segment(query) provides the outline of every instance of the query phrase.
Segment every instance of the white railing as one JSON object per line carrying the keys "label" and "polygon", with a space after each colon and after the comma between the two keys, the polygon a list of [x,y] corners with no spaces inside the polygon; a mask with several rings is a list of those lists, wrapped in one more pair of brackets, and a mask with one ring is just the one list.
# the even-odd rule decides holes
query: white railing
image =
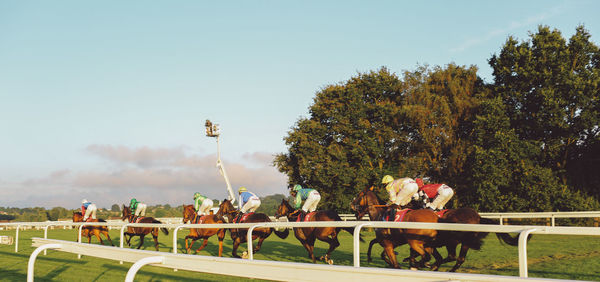
{"label": "white railing", "polygon": [[[558,218],[595,218],[600,219],[600,211],[579,211],[575,212],[525,212],[503,213],[499,213],[483,212],[478,214],[484,218],[499,219],[499,224],[503,225],[505,219],[542,219],[546,218],[551,220],[551,226],[556,226],[555,219]],[[340,214],[340,218],[344,221],[356,221],[356,218],[354,214]],[[366,215],[360,219],[364,221],[369,221],[368,215]]]}
{"label": "white railing", "polygon": [[[129,223],[122,223],[121,228],[120,246],[123,248],[123,233],[125,228],[130,227],[157,227],[174,228],[177,230],[183,228],[239,228],[248,228],[248,242],[251,242],[252,232],[255,228],[262,227],[284,228],[295,227],[354,227],[353,251],[354,263],[354,267],[360,267],[359,237],[360,230],[364,227],[379,228],[427,229],[464,231],[491,232],[520,233],[519,244],[519,272],[521,277],[528,277],[527,264],[526,239],[528,234],[549,234],[572,235],[589,235],[600,236],[600,229],[592,227],[563,227],[529,226],[516,225],[510,226],[467,224],[435,223],[399,222],[377,222],[353,221],[342,222],[280,222],[258,223],[228,224],[151,224]],[[69,223],[79,225],[79,231],[84,226],[90,225],[94,226],[103,225],[108,225],[105,223]],[[177,254],[177,232],[173,232],[173,253]],[[253,260],[252,244],[247,245],[249,260]]]}
{"label": "white railing", "polygon": [[237,259],[195,255],[179,254],[141,250],[127,249],[77,243],[67,241],[37,238],[33,238],[33,246],[38,247],[30,256],[27,274],[28,281],[33,281],[35,260],[38,254],[42,251],[48,249],[78,254],[107,259],[124,261],[134,263],[127,273],[125,281],[133,281],[137,271],[142,267],[148,264],[161,267],[216,274],[284,281],[394,281],[402,280],[417,281],[445,281],[449,280],[486,281],[501,281],[538,280],[548,281],[548,279],[527,279],[518,277],[460,273],[444,273],[428,271],[417,271],[394,269],[326,265],[303,263],[269,261],[259,260],[243,260]]}

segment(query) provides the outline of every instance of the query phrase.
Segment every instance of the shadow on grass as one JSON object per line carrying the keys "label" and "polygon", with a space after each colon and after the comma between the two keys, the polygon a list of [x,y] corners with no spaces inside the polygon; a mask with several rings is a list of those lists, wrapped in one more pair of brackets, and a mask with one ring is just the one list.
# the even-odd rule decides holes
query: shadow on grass
{"label": "shadow on grass", "polygon": [[[83,264],[87,263],[85,261],[75,260],[65,259],[52,257],[48,257],[43,255],[38,255],[36,259],[36,261],[42,260],[46,260],[55,262],[70,263]],[[0,251],[0,255],[4,256],[4,255],[22,258],[28,261],[30,254],[15,253],[11,252],[6,252]],[[51,251],[53,250],[48,250]]]}

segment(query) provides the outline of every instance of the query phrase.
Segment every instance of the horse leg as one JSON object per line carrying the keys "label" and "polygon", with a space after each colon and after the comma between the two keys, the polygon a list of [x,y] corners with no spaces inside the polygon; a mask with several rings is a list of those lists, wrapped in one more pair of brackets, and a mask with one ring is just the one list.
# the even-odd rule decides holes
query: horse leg
{"label": "horse leg", "polygon": [[329,264],[333,264],[333,260],[329,259],[331,254],[340,244],[337,238],[337,237],[336,233],[330,237],[328,236],[321,238],[317,238],[320,240],[329,244],[329,248],[326,254],[322,257],[320,258]]}
{"label": "horse leg", "polygon": [[[253,253],[254,253],[258,252],[261,248],[263,241],[268,237],[260,236],[258,239],[258,240],[257,244],[255,248],[253,248]],[[249,244],[251,243],[250,241]]]}
{"label": "horse leg", "polygon": [[98,239],[102,245],[104,245],[103,240],[101,238],[100,234],[100,230],[96,229],[94,232],[94,234]]}
{"label": "horse leg", "polygon": [[379,238],[374,238],[374,239],[370,241],[367,253],[367,258],[368,262],[372,262],[371,253],[372,248],[374,244],[379,243]]}
{"label": "horse leg", "polygon": [[456,264],[455,265],[450,271],[451,272],[455,272],[464,262],[466,258],[467,253],[469,249],[469,247],[464,245],[465,244],[461,244],[461,248],[459,256],[456,260]]}
{"label": "horse leg", "polygon": [[436,260],[434,265],[430,268],[435,271],[439,270],[440,265],[441,267],[442,261],[443,259],[441,255],[437,250],[435,247],[433,250],[433,255],[435,259]]}
{"label": "horse leg", "polygon": [[237,254],[237,250],[239,246],[241,243],[240,237],[236,237],[233,243],[232,252],[232,256],[236,258],[242,258]]}
{"label": "horse leg", "polygon": [[102,231],[102,234],[105,236],[112,246],[114,246],[114,245],[109,235],[108,231]]}
{"label": "horse leg", "polygon": [[221,229],[217,234],[219,242],[219,249],[218,254],[220,258],[222,256],[223,246],[223,242],[225,235],[226,231],[225,229]]}
{"label": "horse leg", "polygon": [[[194,237],[192,237],[189,235],[185,237],[185,248],[187,253],[189,254],[191,253],[191,249],[193,245],[198,238]],[[188,246],[188,239],[191,239],[191,242]]]}
{"label": "horse leg", "polygon": [[384,251],[382,253],[382,257],[385,261],[385,259],[384,255],[386,255],[388,264],[394,268],[400,268],[398,264],[394,250],[394,247],[392,243],[388,242],[383,242]]}
{"label": "horse leg", "polygon": [[453,262],[451,261],[456,261],[456,250],[458,243],[453,241],[454,242],[451,242],[447,243],[446,247],[448,255],[447,256],[445,259],[443,259],[442,263]]}
{"label": "horse leg", "polygon": [[204,238],[204,240],[202,244],[196,251],[196,252],[200,252],[202,249],[206,247],[208,242],[208,238]]}
{"label": "horse leg", "polygon": [[159,246],[158,239],[158,228],[154,228],[152,232],[151,233],[151,234],[153,237],[155,244],[156,251],[160,251],[159,250],[158,244]]}
{"label": "horse leg", "polygon": [[139,249],[140,249],[143,244],[144,240],[144,238],[146,234],[142,234],[138,236],[140,236],[140,243],[138,247],[136,248]]}
{"label": "horse leg", "polygon": [[409,244],[411,248],[421,256],[421,260],[417,263],[413,256],[411,256],[411,260],[410,265],[411,269],[414,268],[418,269],[419,266],[423,266],[424,264],[427,260],[426,255],[428,255],[426,252],[422,241],[416,240],[409,240]]}

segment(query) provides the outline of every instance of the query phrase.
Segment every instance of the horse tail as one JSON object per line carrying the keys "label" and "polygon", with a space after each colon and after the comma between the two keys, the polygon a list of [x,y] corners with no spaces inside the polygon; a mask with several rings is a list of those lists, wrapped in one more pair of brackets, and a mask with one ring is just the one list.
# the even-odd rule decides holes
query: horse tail
{"label": "horse tail", "polygon": [[[169,233],[168,229],[163,227],[161,227],[160,230],[166,235],[170,234]],[[161,224],[163,223],[155,219],[153,219],[152,223],[157,223]]]}
{"label": "horse tail", "polygon": [[[467,246],[471,249],[476,250],[480,250],[483,244],[483,240],[490,232],[467,232],[447,231],[443,231],[439,230],[438,237],[442,238],[446,237],[446,238],[450,239],[454,238],[461,242],[462,244]],[[456,223],[458,222],[453,220],[442,218],[437,222],[444,223]],[[487,220],[489,219],[480,218],[479,223],[482,224],[493,224],[493,222]]]}
{"label": "horse tail", "polygon": [[[496,233],[497,238],[502,242],[512,246],[518,246],[518,240],[519,234],[514,237],[507,233]],[[499,223],[495,220],[490,219],[486,218],[481,218],[480,221],[481,224],[497,224]],[[532,237],[529,235],[528,240]]]}
{"label": "horse tail", "polygon": [[273,230],[276,235],[280,238],[282,239],[286,239],[287,238],[289,234],[289,230],[288,228],[284,228],[284,231],[278,231],[278,230],[274,228]]}

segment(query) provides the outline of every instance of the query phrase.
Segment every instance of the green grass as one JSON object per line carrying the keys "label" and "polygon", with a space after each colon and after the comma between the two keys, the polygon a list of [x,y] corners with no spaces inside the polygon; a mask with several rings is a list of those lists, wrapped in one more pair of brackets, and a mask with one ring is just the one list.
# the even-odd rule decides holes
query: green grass
{"label": "green grass", "polygon": [[[529,277],[589,280],[600,280],[600,241],[600,237],[580,236],[535,235],[528,244]],[[77,255],[49,250],[47,256],[40,255],[36,262],[36,281],[106,281],[123,280],[131,264],[83,256],[79,261]],[[519,276],[517,248],[500,243],[495,236],[491,235],[486,238],[482,251],[470,251],[465,262],[458,272]],[[30,237],[43,237],[43,230],[20,231],[19,252],[14,253],[14,245],[0,245],[0,281],[21,281],[26,280],[27,262],[32,250]],[[255,259],[280,261],[311,262],[306,252],[292,234],[284,241],[273,234],[264,243],[260,252],[255,255]],[[205,281],[240,281],[248,279],[202,273],[172,270],[153,266],[145,266],[138,272],[136,281],[178,281],[182,280]],[[340,236],[341,246],[333,252],[332,257],[335,265],[352,265],[352,236],[343,230]],[[366,231],[362,233],[366,242],[361,244],[361,266],[376,267],[387,267],[380,257],[382,249],[378,244],[373,249],[373,263],[367,263],[366,252],[369,240],[373,238],[373,233]],[[49,238],[75,241],[77,231],[57,229],[48,231]],[[172,237],[160,233],[159,238],[160,251],[171,252]],[[212,237],[207,248],[199,254],[216,256],[218,251],[216,237]],[[315,248],[315,255],[320,256],[327,250],[327,244],[318,241]],[[228,233],[224,245],[224,257],[231,257],[231,243]],[[154,250],[152,238],[147,236],[142,249]],[[397,249],[400,262],[408,253],[408,248],[404,246]],[[179,234],[179,252],[182,251],[183,237],[188,234],[186,230]],[[118,231],[114,230],[110,232],[114,243],[118,245]],[[0,231],[0,235],[14,236],[14,230]],[[447,271],[452,267],[453,263],[442,265],[441,271]],[[136,237],[131,243],[136,247],[139,241]],[[243,243],[238,252],[240,255],[245,249]],[[441,254],[445,256],[446,250],[440,249]],[[409,266],[405,263],[401,263],[403,269]],[[98,243],[95,238],[91,243]],[[194,246],[199,247],[198,241]]]}

